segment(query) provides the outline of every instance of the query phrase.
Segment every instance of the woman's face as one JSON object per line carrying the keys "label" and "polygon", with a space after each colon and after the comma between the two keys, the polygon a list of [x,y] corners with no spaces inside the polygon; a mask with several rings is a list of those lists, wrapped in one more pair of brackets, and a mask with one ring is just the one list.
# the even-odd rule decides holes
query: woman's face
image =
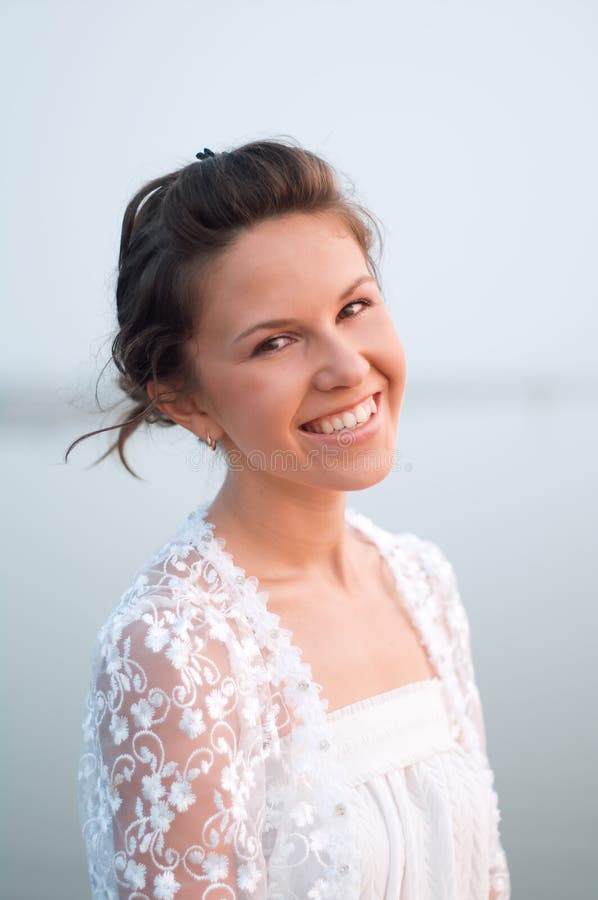
{"label": "woman's face", "polygon": [[[393,466],[398,422],[406,378],[406,365],[402,345],[377,284],[369,272],[361,248],[341,220],[332,215],[295,213],[266,221],[245,232],[234,245],[211,269],[204,287],[205,301],[197,334],[191,346],[200,386],[196,401],[199,412],[190,429],[205,439],[207,431],[220,442],[227,454],[229,470],[254,477],[273,476],[298,483],[338,490],[358,490],[381,481]],[[339,413],[364,401],[358,419],[370,410],[373,394],[378,410],[365,424],[330,434],[304,431],[300,426],[323,416],[329,419],[319,428],[325,432],[339,425]]]}

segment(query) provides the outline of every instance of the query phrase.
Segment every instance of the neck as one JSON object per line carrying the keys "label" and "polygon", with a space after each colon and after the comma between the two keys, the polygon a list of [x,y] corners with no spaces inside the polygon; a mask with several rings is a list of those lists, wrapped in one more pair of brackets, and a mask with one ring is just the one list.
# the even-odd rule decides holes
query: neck
{"label": "neck", "polygon": [[346,493],[285,483],[282,491],[280,481],[239,479],[230,472],[207,512],[207,520],[213,524],[215,537],[222,537],[236,564],[242,566],[248,574],[255,574],[260,582],[289,583],[316,578],[340,589],[350,590],[359,574],[354,549],[354,538],[348,534],[345,525]]}

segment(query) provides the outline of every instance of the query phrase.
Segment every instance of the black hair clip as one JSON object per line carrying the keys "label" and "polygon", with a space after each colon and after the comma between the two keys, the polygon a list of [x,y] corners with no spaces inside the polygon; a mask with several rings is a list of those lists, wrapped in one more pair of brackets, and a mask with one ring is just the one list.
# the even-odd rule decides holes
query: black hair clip
{"label": "black hair clip", "polygon": [[196,154],[196,158],[200,160],[202,160],[206,158],[211,156],[215,156],[215,154],[208,148],[204,147],[204,149],[203,153],[201,152],[197,152]]}

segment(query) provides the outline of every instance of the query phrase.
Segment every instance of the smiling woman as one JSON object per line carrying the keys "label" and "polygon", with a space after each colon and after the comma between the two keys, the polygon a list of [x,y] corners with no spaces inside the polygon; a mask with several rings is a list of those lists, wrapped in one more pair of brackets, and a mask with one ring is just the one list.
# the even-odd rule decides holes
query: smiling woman
{"label": "smiling woman", "polygon": [[80,814],[94,898],[181,900],[237,898],[403,900],[509,900],[509,873],[500,838],[498,801],[486,749],[482,706],[474,675],[467,617],[451,565],[438,546],[411,533],[386,531],[346,505],[346,493],[379,484],[391,470],[407,373],[403,348],[383,296],[371,251],[378,231],[373,215],[341,193],[332,167],[318,156],[290,143],[259,141],[217,154],[205,148],[198,161],[143,186],[126,209],[122,229],[117,290],[118,331],[112,349],[120,386],[134,405],[116,426],[118,438],[101,458],[116,450],[130,472],[124,445],[139,424],[179,425],[203,440],[227,463],[223,485],[211,503],[194,509],[175,535],[139,571],[97,635],[84,719],[80,771]]}

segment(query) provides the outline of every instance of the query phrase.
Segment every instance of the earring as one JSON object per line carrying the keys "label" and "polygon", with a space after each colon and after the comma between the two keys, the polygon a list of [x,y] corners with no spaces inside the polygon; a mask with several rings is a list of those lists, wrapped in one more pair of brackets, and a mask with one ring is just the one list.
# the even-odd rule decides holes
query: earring
{"label": "earring", "polygon": [[213,451],[215,451],[216,447],[216,442],[211,436],[208,431],[207,439],[207,443],[209,448]]}

